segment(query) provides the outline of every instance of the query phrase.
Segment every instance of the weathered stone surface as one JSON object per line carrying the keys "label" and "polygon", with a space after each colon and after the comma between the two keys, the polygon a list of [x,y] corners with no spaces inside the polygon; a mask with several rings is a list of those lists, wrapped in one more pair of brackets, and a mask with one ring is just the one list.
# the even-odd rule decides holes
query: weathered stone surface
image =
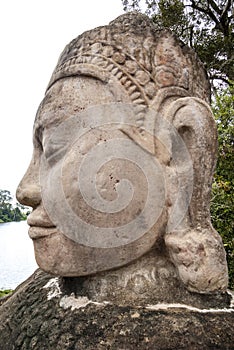
{"label": "weathered stone surface", "polygon": [[233,330],[234,310],[229,307],[219,308],[219,301],[215,304],[215,299],[212,308],[201,309],[189,307],[185,305],[152,305],[148,307],[110,304],[92,302],[85,296],[76,298],[72,295],[66,295],[59,290],[58,279],[37,269],[34,275],[21,285],[12,296],[0,301],[0,350],[79,350],[109,350],[133,350],[137,349],[150,350],[209,350],[230,350],[234,349],[234,334]]}
{"label": "weathered stone surface", "polygon": [[[84,33],[69,43],[60,57],[43,100],[39,108],[34,125],[34,152],[32,161],[17,190],[18,201],[34,208],[28,219],[30,236],[33,240],[37,262],[44,271],[66,277],[88,276],[85,280],[86,285],[90,283],[90,290],[99,290],[101,295],[116,294],[116,279],[119,290],[123,290],[131,282],[134,286],[128,301],[149,299],[160,300],[171,284],[174,291],[177,284],[177,296],[182,282],[189,291],[200,293],[221,293],[227,290],[228,276],[224,248],[220,237],[211,225],[209,207],[211,185],[216,156],[217,139],[215,123],[208,103],[210,94],[208,80],[204,68],[194,53],[166,30],[156,31],[152,22],[144,15],[133,13],[121,16],[108,25]],[[174,300],[173,294],[169,293],[172,303]],[[136,292],[137,288],[141,291],[142,297]],[[120,292],[117,301],[121,303]],[[99,272],[106,273],[101,278]]]}

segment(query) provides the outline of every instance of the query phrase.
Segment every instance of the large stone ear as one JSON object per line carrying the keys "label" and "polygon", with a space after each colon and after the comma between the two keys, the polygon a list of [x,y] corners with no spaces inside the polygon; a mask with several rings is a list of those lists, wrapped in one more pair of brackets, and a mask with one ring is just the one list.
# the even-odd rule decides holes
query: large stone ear
{"label": "large stone ear", "polygon": [[171,160],[166,169],[168,200],[168,225],[165,237],[165,244],[172,262],[175,266],[182,281],[191,292],[208,293],[220,290],[226,290],[228,282],[228,277],[225,253],[221,238],[212,226],[210,219],[210,209],[209,205],[212,179],[216,160],[217,142],[217,135],[215,122],[209,106],[199,98],[183,97],[164,105],[163,114],[166,118],[168,124],[171,128],[171,142],[170,146]]}
{"label": "large stone ear", "polygon": [[[184,143],[191,159],[192,169],[192,173],[187,181],[187,191],[190,191],[191,198],[187,192],[186,200],[190,200],[186,217],[183,222],[187,225],[194,228],[199,227],[210,228],[210,208],[209,204],[213,173],[216,164],[217,142],[217,134],[215,122],[209,105],[200,99],[191,97],[184,97],[172,102],[167,107],[164,114],[167,120],[177,131]],[[185,169],[185,175],[189,173],[187,168],[188,164],[188,160],[185,156],[184,160],[187,164],[175,164],[175,166]],[[176,151],[172,144],[172,160],[173,155]],[[186,178],[183,185],[186,186]]]}

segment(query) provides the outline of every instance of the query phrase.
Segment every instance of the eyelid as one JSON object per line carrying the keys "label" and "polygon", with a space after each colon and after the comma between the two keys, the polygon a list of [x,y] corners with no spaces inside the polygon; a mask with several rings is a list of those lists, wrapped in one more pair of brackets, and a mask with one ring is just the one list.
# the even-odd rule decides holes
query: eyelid
{"label": "eyelid", "polygon": [[44,154],[49,164],[52,165],[57,162],[61,160],[66,153],[67,151],[68,146],[66,142],[61,142],[61,140],[58,140],[57,142],[54,140],[50,140],[48,143],[48,145],[46,145],[46,142],[43,142],[43,146]]}

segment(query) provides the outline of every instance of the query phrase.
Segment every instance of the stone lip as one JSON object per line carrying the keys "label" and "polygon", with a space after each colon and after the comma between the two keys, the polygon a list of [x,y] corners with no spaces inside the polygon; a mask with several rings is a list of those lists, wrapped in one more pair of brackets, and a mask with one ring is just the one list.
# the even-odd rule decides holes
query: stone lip
{"label": "stone lip", "polygon": [[234,335],[233,330],[234,308],[219,308],[218,302],[214,308],[201,309],[184,305],[152,305],[148,307],[126,305],[122,306],[104,302],[94,302],[84,296],[64,295],[59,286],[59,279],[38,269],[30,278],[18,287],[13,295],[3,301],[0,307],[0,350],[7,350],[12,349],[19,350],[28,349],[67,350],[84,349],[88,350],[99,349],[107,350],[164,349],[198,349],[234,349]]}

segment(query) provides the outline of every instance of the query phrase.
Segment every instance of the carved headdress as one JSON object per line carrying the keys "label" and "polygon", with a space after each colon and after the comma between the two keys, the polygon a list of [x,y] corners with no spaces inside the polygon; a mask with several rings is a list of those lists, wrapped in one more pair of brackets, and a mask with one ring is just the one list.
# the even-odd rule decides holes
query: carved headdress
{"label": "carved headdress", "polygon": [[99,27],[84,33],[73,40],[66,46],[60,57],[57,65],[50,80],[49,87],[59,79],[70,76],[81,75],[94,76],[103,81],[107,81],[112,77],[116,77],[127,91],[133,103],[143,108],[154,104],[154,100],[158,99],[158,92],[162,89],[173,87],[181,88],[181,95],[188,96],[198,97],[209,102],[210,97],[209,92],[209,84],[204,68],[194,52],[176,38],[169,30],[156,30],[152,21],[145,15],[133,12],[121,16],[106,26]]}

